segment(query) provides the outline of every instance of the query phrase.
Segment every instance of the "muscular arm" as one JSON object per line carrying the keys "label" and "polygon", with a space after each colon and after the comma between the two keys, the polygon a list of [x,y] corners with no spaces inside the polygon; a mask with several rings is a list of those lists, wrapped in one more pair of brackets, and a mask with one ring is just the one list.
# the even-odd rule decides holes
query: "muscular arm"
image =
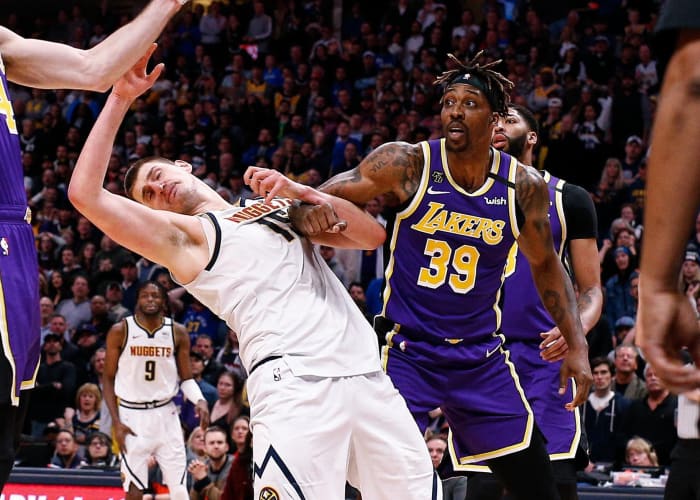
{"label": "muscular arm", "polygon": [[595,238],[575,239],[570,242],[570,250],[572,266],[579,293],[577,304],[583,331],[586,336],[599,320],[602,311],[603,299],[602,289],[600,281],[600,267],[597,256],[597,244]]}
{"label": "muscular arm", "polygon": [[421,177],[424,160],[421,146],[402,142],[390,142],[378,148],[371,153],[354,169],[336,175],[319,187],[320,191],[345,199],[362,206],[379,195],[383,195],[388,205],[396,205],[404,202],[416,192]]}
{"label": "muscular arm", "polygon": [[581,323],[572,284],[554,249],[548,217],[549,195],[545,182],[537,171],[529,167],[520,166],[516,175],[516,198],[525,218],[518,241],[518,245],[529,262],[534,282],[542,300],[550,315],[566,340],[569,350],[562,369],[562,388],[565,384],[565,377],[574,376],[578,385],[576,395],[572,403],[566,404],[569,409],[584,402],[587,396],[591,380],[590,371],[587,361],[587,344],[582,331]]}
{"label": "muscular arm", "polygon": [[700,132],[700,30],[681,30],[678,44],[666,71],[651,141],[645,208],[645,236],[643,242],[641,267],[639,317],[637,340],[658,375],[673,392],[680,392],[696,388],[700,383],[700,369],[686,370],[677,353],[682,346],[688,347],[697,366],[700,367],[700,330],[693,310],[687,299],[678,289],[677,282],[687,238],[700,201],[700,143],[696,139]]}
{"label": "muscular arm", "polygon": [[161,32],[171,17],[179,10],[181,3],[177,0],[153,0],[133,21],[119,29],[93,48],[85,51],[63,44],[34,39],[26,39],[5,28],[0,26],[0,50],[9,80],[26,86],[51,89],[60,88],[83,89],[104,92],[137,61]]}

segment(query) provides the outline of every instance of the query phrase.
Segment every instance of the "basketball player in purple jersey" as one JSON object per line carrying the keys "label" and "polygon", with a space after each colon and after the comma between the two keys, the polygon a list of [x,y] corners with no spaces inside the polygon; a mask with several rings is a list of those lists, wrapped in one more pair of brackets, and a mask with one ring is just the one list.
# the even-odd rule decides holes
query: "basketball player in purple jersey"
{"label": "basketball player in purple jersey", "polygon": [[0,492],[11,470],[27,405],[27,390],[34,387],[40,352],[40,333],[38,265],[30,212],[26,203],[17,127],[8,90],[8,81],[31,87],[47,89],[82,89],[102,92],[135,64],[186,0],[153,0],[138,17],[89,50],[80,50],[67,45],[22,37],[0,25],[0,161],[2,165],[0,176],[0,457]]}
{"label": "basketball player in purple jersey", "polygon": [[[539,297],[524,256],[514,247],[505,276],[502,330],[506,338],[506,344],[534,413],[537,424],[545,436],[557,486],[562,500],[578,499],[575,458],[582,438],[578,410],[569,413],[562,404],[562,397],[557,394],[561,361],[567,349],[567,344]],[[583,331],[587,333],[599,319],[603,302],[596,236],[597,219],[594,206],[588,193],[581,187],[567,183],[543,170],[542,175],[547,183],[550,196],[549,219],[556,251],[561,261],[570,264],[578,290],[578,305]],[[512,155],[525,165],[533,165],[533,151],[538,141],[538,122],[526,107],[510,104],[507,115],[500,118],[492,142],[493,146]],[[579,456],[585,460],[585,452],[581,448]]]}
{"label": "basketball player in purple jersey", "polygon": [[413,145],[395,141],[377,148],[354,169],[331,178],[319,189],[362,205],[380,194],[398,209],[391,236],[383,312],[376,325],[387,340],[382,363],[406,401],[422,431],[427,427],[429,412],[440,406],[450,425],[449,452],[456,467],[484,460],[516,499],[558,499],[547,451],[505,344],[501,329],[502,288],[509,250],[516,240],[528,261],[539,293],[569,346],[561,367],[559,391],[563,394],[569,377],[575,378],[577,392],[566,408],[572,411],[586,400],[591,382],[586,346],[573,288],[554,249],[548,219],[549,195],[545,181],[537,171],[518,163],[515,158],[491,148],[491,138],[499,117],[507,112],[509,81],[489,67],[477,65],[478,56],[466,66],[450,55],[450,69],[435,82],[443,86],[441,119],[445,138]]}

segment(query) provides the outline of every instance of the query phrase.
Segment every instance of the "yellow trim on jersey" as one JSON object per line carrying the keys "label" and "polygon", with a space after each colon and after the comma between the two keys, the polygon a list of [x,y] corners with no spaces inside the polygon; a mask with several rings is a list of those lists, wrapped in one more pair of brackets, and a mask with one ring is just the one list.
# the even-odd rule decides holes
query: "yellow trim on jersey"
{"label": "yellow trim on jersey", "polygon": [[393,347],[393,338],[400,328],[400,325],[395,325],[393,329],[385,334],[387,344],[382,347],[381,365],[384,372],[386,373],[387,371],[388,360],[390,348]]}
{"label": "yellow trim on jersey", "polygon": [[411,216],[417,210],[428,187],[430,176],[430,165],[431,159],[429,143],[426,141],[419,143],[423,150],[424,158],[424,164],[420,182],[412,200],[408,206],[402,211],[396,214],[390,244],[389,260],[385,272],[386,283],[383,296],[382,316],[386,317],[386,304],[388,303],[391,293],[390,279],[393,272],[395,258],[394,253],[400,227],[403,220]]}
{"label": "yellow trim on jersey", "polygon": [[510,360],[510,352],[500,347],[499,352],[504,355],[504,361],[508,367],[514,382],[515,386],[528,413],[523,439],[519,442],[508,446],[480,454],[463,457],[457,457],[453,445],[451,437],[451,430],[448,441],[448,446],[453,464],[455,470],[480,470],[481,465],[471,465],[472,462],[479,462],[503,456],[520,451],[526,448],[530,445],[534,424],[534,417],[533,412],[526,397],[513,364]]}
{"label": "yellow trim on jersey", "polygon": [[[571,446],[568,452],[552,454],[550,454],[550,460],[557,460],[570,459],[576,457],[576,452],[580,442],[581,434],[581,421],[579,407],[576,407],[573,413],[576,428],[574,436],[572,440]],[[575,396],[577,387],[574,379],[570,377],[569,381],[571,389],[569,393],[572,398]]]}
{"label": "yellow trim on jersey", "polygon": [[560,179],[557,183],[555,191],[554,203],[555,203],[557,214],[561,228],[561,239],[558,254],[561,260],[563,256],[566,245],[567,237],[567,228],[563,203],[563,188],[565,181]]}
{"label": "yellow trim on jersey", "polygon": [[[509,186],[507,189],[508,203],[508,207],[510,219],[510,225],[515,239],[517,240],[520,236],[520,232],[517,220],[516,201],[516,189]],[[515,186],[517,170],[519,163],[515,157],[511,156],[507,180]]]}
{"label": "yellow trim on jersey", "polygon": [[5,306],[5,296],[3,283],[0,277],[0,334],[2,338],[3,350],[11,368],[11,378],[10,399],[13,406],[19,406],[19,396],[16,392],[16,380],[17,376],[16,367],[9,340],[9,329],[7,323],[7,312]]}
{"label": "yellow trim on jersey", "polygon": [[513,274],[516,268],[518,249],[519,248],[517,242],[514,242],[510,249],[508,254],[507,261],[505,269],[505,274],[506,278]]}
{"label": "yellow trim on jersey", "polygon": [[[484,184],[475,191],[470,193],[462,188],[454,179],[451,174],[448,162],[444,137],[440,141],[440,147],[443,169],[449,182],[457,191],[466,196],[471,197],[481,196],[489,191],[495,181],[492,177],[487,176]],[[501,156],[497,153],[495,149],[491,148],[492,149],[490,173],[497,174],[499,170]]]}

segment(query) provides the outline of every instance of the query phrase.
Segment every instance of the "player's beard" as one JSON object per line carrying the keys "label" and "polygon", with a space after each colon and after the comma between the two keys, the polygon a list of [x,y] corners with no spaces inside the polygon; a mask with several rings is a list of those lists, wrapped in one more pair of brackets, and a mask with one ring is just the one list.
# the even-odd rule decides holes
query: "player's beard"
{"label": "player's beard", "polygon": [[520,158],[523,153],[527,138],[525,135],[514,137],[515,138],[507,137],[508,144],[506,152],[510,155],[516,158]]}

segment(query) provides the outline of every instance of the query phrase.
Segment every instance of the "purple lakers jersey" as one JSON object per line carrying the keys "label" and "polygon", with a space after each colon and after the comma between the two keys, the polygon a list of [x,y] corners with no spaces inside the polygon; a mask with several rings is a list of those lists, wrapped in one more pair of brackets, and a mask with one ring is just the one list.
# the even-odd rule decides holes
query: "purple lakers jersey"
{"label": "purple lakers jersey", "polygon": [[501,323],[500,295],[508,253],[518,235],[516,217],[514,184],[517,161],[508,154],[492,149],[490,170],[485,184],[473,193],[466,192],[454,179],[448,165],[444,139],[421,143],[425,160],[422,177],[417,192],[406,208],[397,214],[391,241],[391,257],[386,270],[387,284],[384,294],[384,316],[404,328],[419,331],[428,336],[447,340],[468,339],[475,341],[486,341],[493,338]]}
{"label": "purple lakers jersey", "polygon": [[9,94],[4,65],[0,58],[0,162],[2,166],[0,177],[0,341],[0,402],[19,404],[19,390],[33,387],[39,360],[40,330],[38,268],[35,242],[26,201],[18,133]]}
{"label": "purple lakers jersey", "polygon": [[[533,281],[527,260],[515,245],[510,256],[506,273],[506,281],[504,287],[504,297],[502,330],[508,340],[531,340],[541,342],[540,332],[546,332],[553,328],[555,324],[541,300]],[[549,219],[554,245],[559,257],[563,260],[566,238],[566,223],[564,214],[562,190],[565,182],[545,172],[544,177],[548,185],[550,198]]]}

